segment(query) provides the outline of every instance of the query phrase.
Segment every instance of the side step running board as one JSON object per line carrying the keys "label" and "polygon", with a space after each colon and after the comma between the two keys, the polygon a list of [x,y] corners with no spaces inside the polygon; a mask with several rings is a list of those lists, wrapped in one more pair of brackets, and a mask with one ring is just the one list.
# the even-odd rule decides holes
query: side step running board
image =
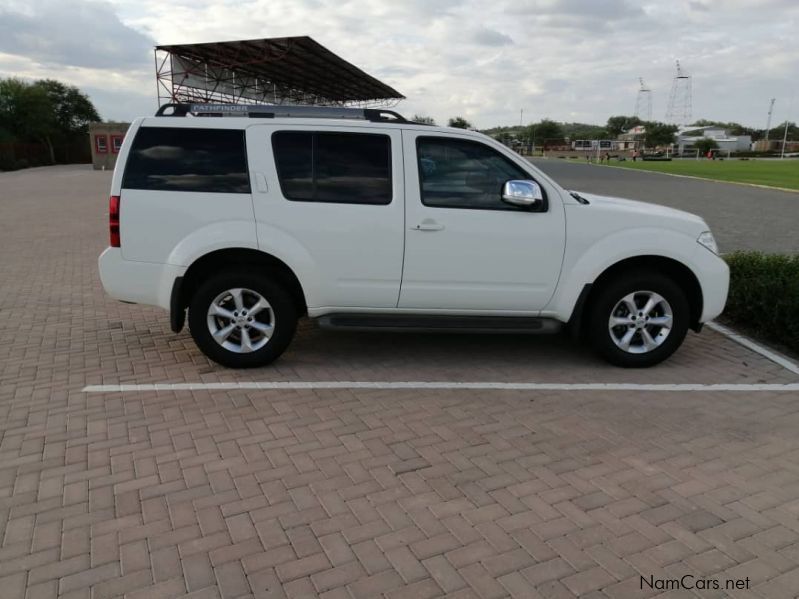
{"label": "side step running board", "polygon": [[558,332],[564,326],[560,322],[552,319],[533,317],[459,316],[446,316],[401,314],[395,315],[377,314],[333,313],[315,319],[320,327],[326,329],[343,329],[369,331],[413,331],[482,333],[535,334],[549,334]]}

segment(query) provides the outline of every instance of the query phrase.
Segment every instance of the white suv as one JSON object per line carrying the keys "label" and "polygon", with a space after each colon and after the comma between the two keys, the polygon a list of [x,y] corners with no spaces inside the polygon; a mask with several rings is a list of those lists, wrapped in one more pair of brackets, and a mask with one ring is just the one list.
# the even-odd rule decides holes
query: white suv
{"label": "white suv", "polygon": [[101,279],[107,293],[119,300],[157,305],[170,311],[172,331],[181,331],[188,309],[189,329],[199,348],[211,359],[229,367],[253,367],[270,363],[284,351],[294,335],[297,319],[306,314],[324,326],[387,330],[404,329],[551,333],[566,324],[613,364],[630,367],[655,365],[673,353],[692,329],[720,314],[726,301],[729,274],[706,223],[695,215],[655,205],[567,191],[517,154],[482,133],[411,123],[391,111],[308,107],[205,105],[162,106],[155,117],[135,119],[122,146],[113,178],[110,203],[110,246],[99,258]]}

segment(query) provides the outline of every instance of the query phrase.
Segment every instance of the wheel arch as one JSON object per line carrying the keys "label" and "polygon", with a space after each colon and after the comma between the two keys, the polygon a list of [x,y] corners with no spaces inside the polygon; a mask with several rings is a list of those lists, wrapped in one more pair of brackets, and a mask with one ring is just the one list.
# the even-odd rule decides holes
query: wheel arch
{"label": "wheel arch", "polygon": [[701,286],[698,279],[693,271],[683,263],[672,258],[658,255],[643,255],[623,259],[607,267],[590,283],[584,286],[571,317],[569,323],[575,333],[584,333],[585,320],[584,316],[586,311],[591,305],[599,291],[606,283],[625,271],[648,269],[667,275],[673,280],[685,291],[690,311],[690,328],[696,331],[701,329],[700,319],[703,307],[703,298]]}
{"label": "wheel arch", "polygon": [[173,331],[178,332],[182,329],[185,319],[185,312],[193,294],[201,283],[213,273],[240,267],[245,269],[250,268],[270,275],[280,282],[289,292],[299,315],[307,313],[305,293],[294,271],[284,262],[271,254],[258,250],[247,248],[228,248],[210,252],[197,259],[189,266],[184,275],[175,281],[172,292],[171,311],[171,325]]}

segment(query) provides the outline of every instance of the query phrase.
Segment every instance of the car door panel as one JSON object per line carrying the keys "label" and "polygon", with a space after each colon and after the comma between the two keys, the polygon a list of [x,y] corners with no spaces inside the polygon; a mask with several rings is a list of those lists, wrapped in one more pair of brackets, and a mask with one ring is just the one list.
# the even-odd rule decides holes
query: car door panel
{"label": "car door panel", "polygon": [[[284,193],[295,193],[282,189],[275,164],[272,135],[280,131],[315,132],[353,134],[352,130],[334,126],[255,125],[248,128],[247,137],[251,168],[254,174],[253,198],[259,245],[266,250],[280,237],[287,237],[300,246],[304,257],[302,277],[314,291],[307,300],[310,308],[333,307],[396,308],[401,278],[404,237],[404,186],[400,130],[359,127],[358,132],[386,136],[390,142],[391,198],[388,204],[349,203],[345,201],[300,201],[287,199]],[[323,197],[328,199],[337,193],[334,182]],[[280,229],[280,236],[269,233],[276,227]],[[328,183],[336,173],[327,173]]]}
{"label": "car door panel", "polygon": [[[563,208],[557,189],[538,179],[548,197],[548,206],[544,212],[536,212],[504,205],[499,201],[502,185],[496,181],[505,176],[505,171],[460,170],[445,180],[437,181],[435,174],[447,166],[446,151],[432,157],[416,155],[419,139],[457,139],[450,135],[406,130],[403,134],[406,180],[406,239],[399,307],[406,309],[462,310],[486,312],[514,312],[533,313],[541,310],[553,295],[560,271],[565,243],[565,220]],[[495,188],[497,200],[487,204],[485,190]],[[516,163],[507,171],[508,175],[522,168],[527,179],[534,177]],[[424,200],[433,205],[424,205],[421,184],[425,180]],[[445,141],[440,144],[428,143],[425,147],[447,146]]]}

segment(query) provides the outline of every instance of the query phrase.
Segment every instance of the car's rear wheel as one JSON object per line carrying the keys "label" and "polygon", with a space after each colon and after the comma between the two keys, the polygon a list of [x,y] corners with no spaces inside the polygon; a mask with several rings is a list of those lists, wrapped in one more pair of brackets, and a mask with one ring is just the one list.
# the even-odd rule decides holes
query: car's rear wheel
{"label": "car's rear wheel", "polygon": [[686,295],[676,282],[664,275],[642,271],[631,271],[620,275],[617,279],[604,284],[597,292],[590,307],[589,333],[592,344],[598,353],[612,364],[624,367],[646,367],[654,365],[670,357],[682,343],[689,327],[690,311]]}
{"label": "car's rear wheel", "polygon": [[296,329],[297,312],[289,293],[278,284],[264,276],[241,272],[219,274],[210,278],[199,287],[191,300],[188,317],[190,330],[196,344],[207,357],[223,365],[234,368],[246,368],[266,365],[278,358],[290,343]]}

